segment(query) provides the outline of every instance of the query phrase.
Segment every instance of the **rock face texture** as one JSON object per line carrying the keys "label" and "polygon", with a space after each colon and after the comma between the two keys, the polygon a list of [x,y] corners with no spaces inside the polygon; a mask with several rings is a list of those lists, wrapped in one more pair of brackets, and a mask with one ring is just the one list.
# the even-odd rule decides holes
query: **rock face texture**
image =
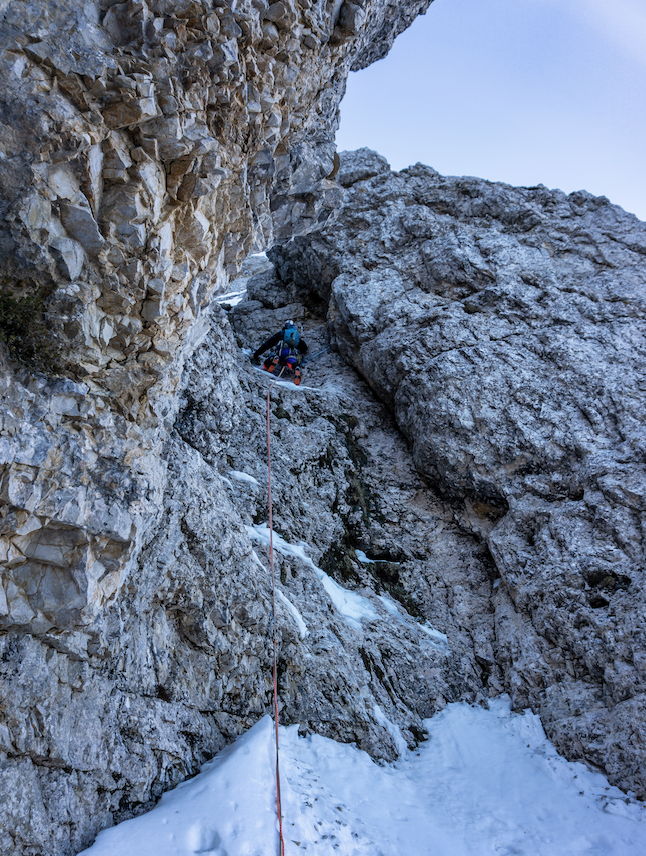
{"label": "rock face texture", "polygon": [[644,518],[646,507],[646,372],[646,225],[602,197],[536,188],[514,188],[473,178],[446,178],[420,164],[395,174],[378,154],[367,150],[342,154],[339,181],[347,188],[340,220],[313,237],[301,238],[271,253],[286,286],[325,303],[334,344],[390,408],[411,445],[416,467],[454,507],[465,531],[471,531],[489,548],[495,568],[493,657],[518,708],[531,705],[562,752],[604,769],[612,781],[646,796],[646,664]]}
{"label": "rock face texture", "polygon": [[[457,698],[479,703],[509,688],[518,706],[533,705],[564,752],[606,769],[613,781],[644,795],[643,467],[643,339],[644,225],[600,199],[440,177],[426,166],[393,175],[383,158],[365,150],[338,161],[332,143],[346,74],[379,58],[429,0],[353,2],[183,0],[0,2],[0,269],[3,324],[33,311],[33,334],[56,342],[58,370],[36,371],[0,344],[0,850],[10,856],[68,856],[88,845],[101,828],[144,810],[270,708],[271,598],[267,571],[265,395],[270,378],[245,360],[241,347],[255,347],[289,316],[301,324],[312,354],[302,387],[277,386],[270,395],[279,588],[281,716],[389,759],[421,737],[421,719]],[[269,263],[252,255],[242,279],[229,283],[250,252],[293,240]],[[215,298],[246,286],[248,299],[227,312]]]}
{"label": "rock face texture", "polygon": [[[266,390],[272,378],[246,361],[237,344],[258,344],[289,315],[297,320],[313,353],[302,387],[277,386],[271,396],[272,479],[278,551],[279,690],[282,719],[364,747],[376,757],[391,758],[423,736],[421,719],[454,700],[480,701],[503,688],[493,657],[492,564],[480,541],[456,523],[452,509],[437,499],[415,470],[411,454],[387,410],[338,354],[331,354],[322,304],[300,302],[278,282],[270,266],[248,279],[249,297],[228,315],[214,303],[208,335],[185,367],[174,425],[161,450],[169,471],[159,513],[142,537],[136,565],[92,626],[64,633],[19,627],[3,634],[2,690],[3,694],[2,843],[5,853],[77,853],[103,827],[151,807],[161,792],[194,772],[203,760],[257,720],[271,705],[271,596],[267,554]],[[44,604],[64,574],[54,568],[42,579],[24,561],[11,569],[35,602]],[[117,472],[111,490],[120,490]],[[77,604],[68,590],[69,609]]]}
{"label": "rock face texture", "polygon": [[[333,136],[346,75],[356,59],[383,56],[397,32],[429,3],[348,5],[312,5],[206,2],[62,3],[2,4],[0,33],[2,152],[0,163],[0,249],[3,275],[20,291],[46,293],[46,319],[58,341],[64,373],[74,381],[61,395],[46,388],[21,392],[19,376],[10,383],[29,411],[7,432],[2,465],[28,468],[41,493],[11,504],[30,516],[31,531],[47,517],[50,542],[72,540],[84,557],[65,565],[71,574],[102,578],[104,594],[97,601],[80,578],[78,598],[92,615],[117,588],[163,491],[165,476],[158,450],[174,419],[176,394],[184,360],[205,333],[203,314],[212,293],[226,289],[227,274],[252,250],[303,233],[325,221],[340,203],[339,186],[330,179],[335,169]],[[52,612],[9,605],[7,624],[23,624],[30,609],[41,628],[52,622]],[[105,490],[104,457],[118,478],[122,495]],[[62,453],[68,465],[64,476],[54,464]],[[110,453],[102,452],[102,437],[109,436]],[[51,412],[54,430],[40,417]],[[52,623],[59,631],[73,625]]]}
{"label": "rock face texture", "polygon": [[[202,654],[185,616],[218,601],[218,585],[229,591],[236,574],[255,566],[245,529],[227,527],[226,501],[220,514],[224,532],[206,566],[192,557],[190,529],[168,542],[163,562],[161,521],[180,526],[190,478],[207,517],[225,495],[204,483],[189,450],[172,445],[185,363],[210,331],[231,349],[227,321],[208,307],[249,252],[321,226],[340,204],[333,139],[347,73],[384,55],[397,35],[429,1],[333,3],[197,0],[0,2],[0,296],[24,314],[25,298],[42,300],[45,327],[60,352],[57,372],[38,374],[2,353],[0,443],[0,772],[3,795],[0,848],[4,854],[76,853],[102,827],[139,809],[189,772],[266,705],[267,687],[255,664],[267,627],[241,631],[239,677],[218,685],[225,666]],[[226,425],[233,407],[225,396],[217,420]],[[239,718],[233,726],[216,718],[215,709]],[[231,353],[222,372],[228,376],[238,355]],[[188,562],[196,573],[190,580],[183,573]]]}

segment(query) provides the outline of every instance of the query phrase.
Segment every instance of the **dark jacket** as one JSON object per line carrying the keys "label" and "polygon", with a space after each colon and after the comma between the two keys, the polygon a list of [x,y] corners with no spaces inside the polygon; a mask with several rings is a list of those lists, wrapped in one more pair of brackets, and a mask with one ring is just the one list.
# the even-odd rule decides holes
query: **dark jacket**
{"label": "dark jacket", "polygon": [[[272,336],[258,348],[253,355],[252,360],[257,360],[265,352],[277,346],[283,340],[283,331],[281,330]],[[301,337],[298,345],[295,350],[304,355],[308,350],[308,346],[302,337]]]}

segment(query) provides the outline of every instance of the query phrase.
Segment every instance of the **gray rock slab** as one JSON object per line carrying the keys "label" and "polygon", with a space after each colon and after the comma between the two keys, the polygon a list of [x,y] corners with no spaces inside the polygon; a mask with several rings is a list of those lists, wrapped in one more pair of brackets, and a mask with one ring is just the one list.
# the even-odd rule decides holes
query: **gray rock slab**
{"label": "gray rock slab", "polygon": [[446,499],[462,507],[461,522],[486,543],[500,578],[492,601],[497,619],[493,655],[518,708],[529,706],[541,714],[548,733],[566,754],[605,769],[612,781],[644,796],[645,728],[642,706],[645,681],[643,491],[645,473],[646,225],[605,198],[579,192],[568,195],[542,187],[516,188],[467,177],[444,177],[421,163],[399,173],[366,170],[366,162],[379,162],[376,155],[361,150],[342,154],[340,174],[348,177],[344,208],[334,227],[272,252],[285,288],[327,303],[332,342],[386,403],[411,445],[416,467]]}

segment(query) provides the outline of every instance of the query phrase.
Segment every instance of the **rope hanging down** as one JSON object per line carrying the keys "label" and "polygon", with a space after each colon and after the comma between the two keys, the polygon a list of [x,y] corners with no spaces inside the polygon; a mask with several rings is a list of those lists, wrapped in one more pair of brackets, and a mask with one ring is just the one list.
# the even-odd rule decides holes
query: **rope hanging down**
{"label": "rope hanging down", "polygon": [[279,828],[279,856],[284,856],[285,851],[282,824],[279,760],[279,724],[277,678],[277,639],[276,616],[276,592],[274,568],[273,534],[272,515],[271,476],[270,431],[270,392],[283,373],[285,367],[283,367],[279,375],[270,385],[267,392],[267,412],[266,416],[267,434],[268,491],[270,550],[270,564],[272,588],[272,619],[273,641],[273,683],[275,730],[276,762],[276,782],[277,812]]}

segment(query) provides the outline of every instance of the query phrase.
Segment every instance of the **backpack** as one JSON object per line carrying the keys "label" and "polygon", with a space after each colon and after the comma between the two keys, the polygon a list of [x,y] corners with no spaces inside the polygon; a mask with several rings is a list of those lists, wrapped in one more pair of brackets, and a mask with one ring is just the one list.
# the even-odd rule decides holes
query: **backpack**
{"label": "backpack", "polygon": [[283,346],[293,350],[297,348],[300,342],[300,336],[295,325],[283,329]]}

